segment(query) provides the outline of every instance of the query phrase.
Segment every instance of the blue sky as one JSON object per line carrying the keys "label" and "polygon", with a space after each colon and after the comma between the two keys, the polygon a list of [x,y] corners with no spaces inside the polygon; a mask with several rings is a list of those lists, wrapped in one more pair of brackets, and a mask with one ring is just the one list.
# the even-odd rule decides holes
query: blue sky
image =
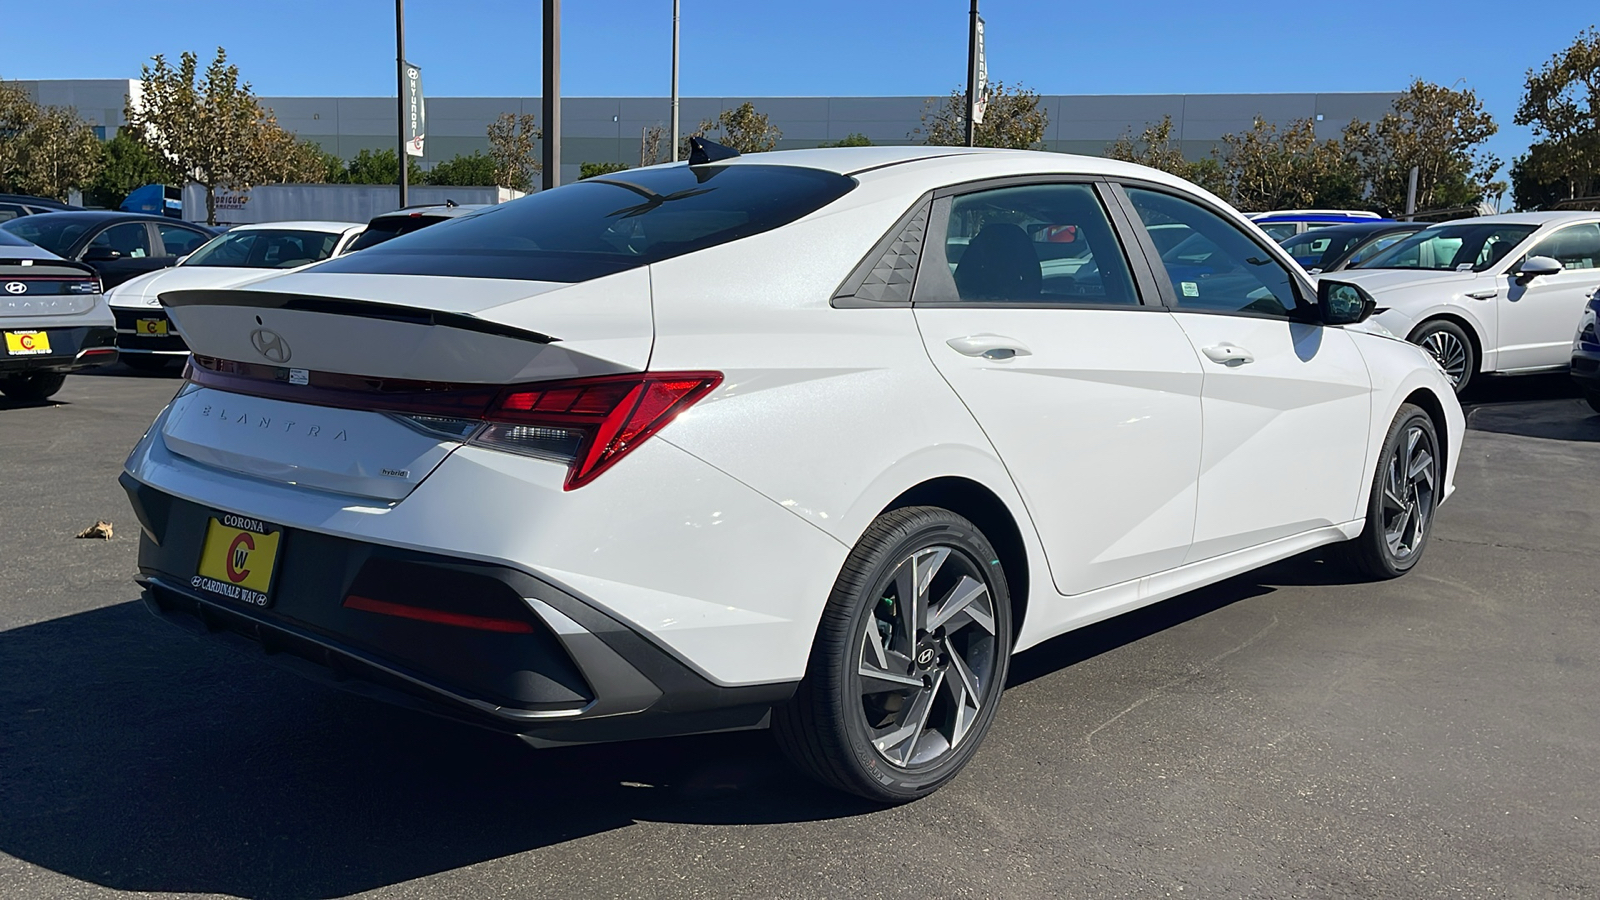
{"label": "blue sky", "polygon": [[[1441,5],[1175,0],[1106,3],[1081,0],[985,0],[991,77],[1023,83],[1043,93],[1299,92],[1400,90],[1413,78],[1474,87],[1503,128],[1491,148],[1508,163],[1528,145],[1528,132],[1511,124],[1527,69],[1539,65],[1588,26],[1600,24],[1600,4],[1573,0],[1536,4],[1536,12],[1485,0],[1457,0]],[[393,4],[382,0],[326,0],[322,3],[196,3],[143,5],[134,13],[125,1],[73,0],[70,18],[93,26],[63,31],[61,2],[0,0],[7,38],[0,79],[137,77],[140,63],[155,53],[202,52],[223,44],[260,95],[393,95]],[[684,95],[933,95],[949,91],[964,79],[967,0],[806,0],[683,0],[681,90]],[[424,69],[427,92],[435,96],[526,96],[539,94],[540,0],[408,0],[408,57]],[[671,0],[565,0],[562,88],[570,96],[665,95],[669,84]],[[15,40],[32,32],[47,38]]]}

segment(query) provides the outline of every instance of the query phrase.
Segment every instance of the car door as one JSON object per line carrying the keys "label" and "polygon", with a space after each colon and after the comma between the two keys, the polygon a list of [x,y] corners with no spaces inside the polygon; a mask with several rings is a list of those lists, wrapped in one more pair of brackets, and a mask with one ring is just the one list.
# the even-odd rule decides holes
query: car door
{"label": "car door", "polygon": [[1155,286],[1137,283],[1121,241],[1107,214],[1100,189],[1088,183],[1034,181],[966,191],[934,200],[913,298],[914,314],[933,363],[978,421],[1010,473],[1040,536],[1055,585],[1062,594],[1078,594],[1181,565],[1192,536],[1200,439],[1200,364],[1181,329],[1162,307],[1143,303]]}
{"label": "car door", "polygon": [[155,245],[149,224],[143,221],[122,221],[105,226],[91,236],[77,258],[95,267],[101,276],[104,287],[108,289],[139,275],[164,266],[154,258]]}
{"label": "car door", "polygon": [[1355,518],[1367,479],[1365,458],[1371,411],[1371,382],[1362,356],[1345,330],[1317,325],[1288,265],[1228,216],[1189,197],[1157,187],[1128,184],[1123,195],[1132,213],[1148,226],[1180,221],[1195,231],[1189,243],[1160,256],[1147,254],[1166,276],[1162,294],[1202,362],[1203,435],[1194,539],[1187,561],[1202,560]]}
{"label": "car door", "polygon": [[1539,240],[1526,255],[1554,258],[1563,265],[1562,273],[1526,278],[1515,275],[1521,261],[1511,267],[1498,309],[1500,343],[1497,364],[1498,370],[1557,367],[1569,364],[1574,333],[1583,309],[1600,283],[1600,226],[1593,222],[1566,226]]}
{"label": "car door", "polygon": [[174,265],[182,258],[190,254],[209,240],[213,235],[191,226],[177,223],[156,223],[155,228],[160,240],[161,246],[155,258],[163,267]]}

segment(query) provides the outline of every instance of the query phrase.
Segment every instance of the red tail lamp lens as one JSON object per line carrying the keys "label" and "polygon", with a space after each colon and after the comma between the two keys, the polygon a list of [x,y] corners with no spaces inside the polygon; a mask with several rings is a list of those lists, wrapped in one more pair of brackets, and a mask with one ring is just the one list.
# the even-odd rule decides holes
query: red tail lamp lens
{"label": "red tail lamp lens", "polygon": [[564,486],[569,491],[588,483],[713,390],[723,379],[717,372],[675,372],[589,378],[506,388],[485,417],[491,423],[473,442],[537,457],[568,461],[570,470]]}
{"label": "red tail lamp lens", "polygon": [[531,633],[535,630],[530,623],[518,620],[471,615],[384,601],[353,594],[346,597],[343,603],[345,607],[389,616],[471,629],[507,633]]}

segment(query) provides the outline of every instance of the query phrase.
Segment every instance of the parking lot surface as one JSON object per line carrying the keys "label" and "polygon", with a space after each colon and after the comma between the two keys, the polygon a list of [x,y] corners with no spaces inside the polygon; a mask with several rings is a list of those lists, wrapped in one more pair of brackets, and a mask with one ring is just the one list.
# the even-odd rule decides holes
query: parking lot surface
{"label": "parking lot surface", "polygon": [[[967,772],[934,797],[886,810],[817,788],[788,769],[762,732],[536,752],[500,736],[333,692],[155,621],[132,586],[138,528],[115,481],[124,455],[179,383],[175,377],[138,377],[121,369],[72,378],[51,405],[0,408],[0,898],[107,897],[129,893],[276,898],[379,897],[1592,897],[1600,892],[1600,422],[1559,376],[1482,385],[1452,499],[1441,509],[1426,560],[1403,580],[1358,584],[1313,553],[1070,635],[1019,656],[996,726]],[[72,538],[100,518],[115,522],[112,542]]]}

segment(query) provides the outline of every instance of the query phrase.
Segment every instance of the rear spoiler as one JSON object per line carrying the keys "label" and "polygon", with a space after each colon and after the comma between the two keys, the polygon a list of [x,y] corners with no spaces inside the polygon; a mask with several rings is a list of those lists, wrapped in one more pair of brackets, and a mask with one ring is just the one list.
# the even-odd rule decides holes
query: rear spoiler
{"label": "rear spoiler", "polygon": [[438,326],[543,344],[555,343],[561,339],[545,334],[489,321],[466,314],[371,301],[267,291],[212,289],[167,291],[159,295],[160,305],[170,308],[202,306],[289,310],[428,326]]}
{"label": "rear spoiler", "polygon": [[92,267],[82,263],[61,259],[15,258],[0,256],[0,267],[11,267],[26,268],[30,270],[27,274],[37,275],[43,277],[63,277],[77,275],[99,280],[99,273]]}

